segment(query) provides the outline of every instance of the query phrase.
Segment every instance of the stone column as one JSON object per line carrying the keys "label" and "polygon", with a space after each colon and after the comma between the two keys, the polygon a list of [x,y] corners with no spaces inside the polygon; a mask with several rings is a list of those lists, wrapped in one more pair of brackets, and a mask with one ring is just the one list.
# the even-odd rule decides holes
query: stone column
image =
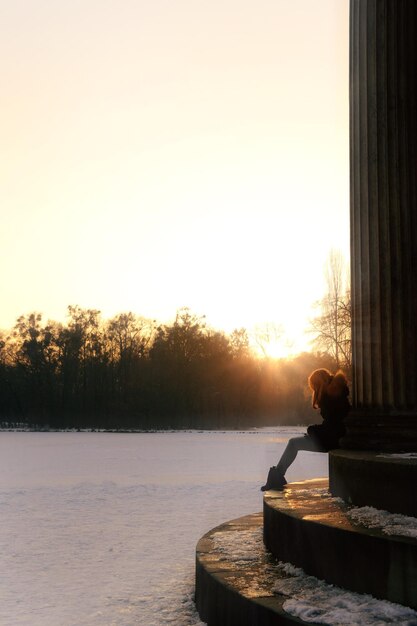
{"label": "stone column", "polygon": [[417,450],[417,0],[351,0],[350,15],[350,157],[351,179],[351,261],[352,287],[353,409],[347,423],[347,435],[342,441],[342,448],[377,450]]}

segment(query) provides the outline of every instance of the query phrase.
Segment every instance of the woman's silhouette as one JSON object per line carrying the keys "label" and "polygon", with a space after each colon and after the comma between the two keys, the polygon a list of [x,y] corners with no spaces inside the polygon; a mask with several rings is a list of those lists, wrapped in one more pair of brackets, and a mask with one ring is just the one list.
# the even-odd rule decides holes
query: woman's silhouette
{"label": "woman's silhouette", "polygon": [[285,473],[300,450],[323,452],[339,447],[339,439],[346,433],[343,421],[350,409],[350,404],[348,399],[349,391],[346,378],[343,372],[339,371],[334,375],[326,369],[317,369],[309,376],[308,381],[309,386],[312,391],[312,400],[313,408],[319,409],[323,420],[323,424],[311,425],[307,428],[307,435],[290,439],[277,465],[270,468],[266,484],[261,487],[262,491],[273,489],[280,490],[286,485]]}

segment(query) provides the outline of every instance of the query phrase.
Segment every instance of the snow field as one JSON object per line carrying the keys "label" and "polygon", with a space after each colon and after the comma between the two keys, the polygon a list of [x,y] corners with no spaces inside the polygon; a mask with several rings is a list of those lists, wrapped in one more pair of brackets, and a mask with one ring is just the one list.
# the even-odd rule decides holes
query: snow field
{"label": "snow field", "polygon": [[[126,434],[94,433],[0,433],[0,551],[2,566],[0,572],[0,626],[161,626],[168,623],[177,626],[201,626],[193,601],[195,548],[198,539],[209,530],[225,521],[262,510],[262,494],[259,490],[270,466],[276,463],[289,437],[301,435],[303,428],[278,428],[236,432],[181,432]],[[278,583],[277,591],[289,595],[284,608],[305,620],[344,626],[393,624],[417,626],[416,612],[326,585],[285,564],[289,577]],[[364,507],[350,511],[356,522],[382,528],[387,532],[416,537],[417,520]],[[302,451],[288,473],[288,481],[327,476],[327,455]],[[259,534],[223,548],[234,553],[234,558],[249,562],[264,548]]]}
{"label": "snow field", "polygon": [[[200,622],[193,603],[195,548],[197,541],[204,533],[224,521],[263,509],[260,489],[270,465],[275,463],[289,436],[298,435],[303,429],[270,429],[266,431],[234,432],[194,432],[127,434],[92,433],[0,433],[0,551],[2,566],[0,574],[0,626],[158,626],[168,624],[197,626]],[[326,475],[327,455],[304,453],[294,465],[290,479]]]}

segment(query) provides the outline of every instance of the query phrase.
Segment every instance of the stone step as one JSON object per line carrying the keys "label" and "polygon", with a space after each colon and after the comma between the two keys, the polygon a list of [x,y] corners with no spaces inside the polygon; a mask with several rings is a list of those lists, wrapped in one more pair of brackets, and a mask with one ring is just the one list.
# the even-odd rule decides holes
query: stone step
{"label": "stone step", "polygon": [[279,560],[291,563],[313,576],[349,590],[370,594],[376,598],[386,599],[399,604],[417,609],[417,538],[385,534],[382,529],[365,527],[352,519],[353,507],[347,505],[338,498],[332,498],[328,492],[328,482],[326,478],[288,484],[282,492],[268,491],[264,497],[264,541],[267,548]]}
{"label": "stone step", "polygon": [[[362,625],[389,624],[397,626],[417,626],[417,612],[385,601],[374,600],[371,596],[352,593],[325,583],[288,564],[280,563],[265,548],[263,541],[263,517],[261,512],[224,523],[205,534],[197,544],[196,557],[196,606],[201,618],[209,626],[261,626],[317,624]],[[327,556],[324,551],[322,558]]]}
{"label": "stone step", "polygon": [[389,511],[415,517],[417,516],[417,453],[390,453],[336,449],[329,452],[329,463],[330,489],[332,493],[357,506],[370,506]]}
{"label": "stone step", "polygon": [[[275,559],[265,550],[262,539],[263,519],[262,512],[227,522],[211,530],[199,540],[196,550],[196,581],[195,602],[200,617],[209,626],[250,626],[301,625],[307,623],[285,612],[283,605],[287,597],[273,590],[278,577],[286,575],[278,571]],[[243,547],[249,545],[249,549],[245,552]]]}

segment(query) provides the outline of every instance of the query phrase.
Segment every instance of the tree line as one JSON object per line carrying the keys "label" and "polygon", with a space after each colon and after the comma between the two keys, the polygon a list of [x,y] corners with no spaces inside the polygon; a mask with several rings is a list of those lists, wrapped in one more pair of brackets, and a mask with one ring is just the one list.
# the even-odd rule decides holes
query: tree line
{"label": "tree line", "polygon": [[3,425],[25,424],[42,428],[158,429],[185,428],[239,428],[280,424],[296,424],[307,423],[318,418],[312,409],[306,379],[310,372],[317,367],[336,368],[335,357],[326,352],[304,353],[290,360],[275,360],[257,357],[250,349],[248,333],[245,329],[238,329],[228,334],[210,328],[203,317],[196,315],[187,308],[180,309],[172,323],[161,325],[132,313],[122,313],[108,320],[103,320],[99,310],[69,306],[67,322],[43,321],[41,314],[33,313],[19,317],[13,329],[2,335],[0,342],[0,420]]}

